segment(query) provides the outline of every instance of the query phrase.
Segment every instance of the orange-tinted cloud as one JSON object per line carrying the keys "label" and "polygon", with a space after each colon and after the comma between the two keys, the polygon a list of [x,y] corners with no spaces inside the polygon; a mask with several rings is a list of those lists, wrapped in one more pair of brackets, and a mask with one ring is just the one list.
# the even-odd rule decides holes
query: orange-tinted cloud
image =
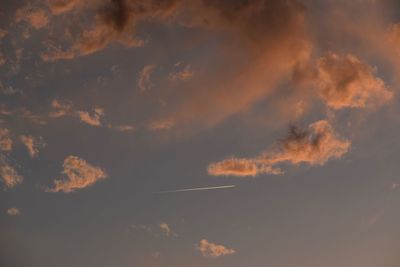
{"label": "orange-tinted cloud", "polygon": [[6,36],[8,32],[5,30],[0,28],[0,39],[1,39]]}
{"label": "orange-tinted cloud", "polygon": [[167,223],[163,222],[159,224],[159,227],[160,229],[163,233],[164,234],[168,237],[172,235],[173,234],[174,234],[171,228]]}
{"label": "orange-tinted cloud", "polygon": [[17,23],[22,21],[26,21],[30,26],[36,29],[40,29],[46,26],[49,22],[49,18],[45,11],[46,10],[34,8],[32,5],[29,4],[17,10],[15,16],[15,20]]}
{"label": "orange-tinted cloud", "polygon": [[20,215],[20,210],[18,208],[14,207],[7,209],[7,214],[10,216],[15,216]]}
{"label": "orange-tinted cloud", "polygon": [[78,0],[48,0],[48,5],[53,14],[58,15],[72,10],[78,6],[84,4],[82,3],[86,1]]}
{"label": "orange-tinted cloud", "polygon": [[40,149],[46,146],[46,143],[44,143],[41,137],[37,138],[27,135],[21,135],[20,138],[21,142],[24,144],[28,151],[31,158],[33,158],[37,156],[39,152]]}
{"label": "orange-tinted cloud", "polygon": [[19,175],[15,169],[10,165],[4,162],[1,162],[0,165],[0,176],[4,184],[7,188],[11,188],[16,186],[17,185],[22,183],[23,181],[23,177]]}
{"label": "orange-tinted cloud", "polygon": [[330,107],[334,109],[353,108],[378,107],[390,100],[393,96],[392,92],[388,90],[383,81],[379,78],[375,76],[375,70],[367,64],[362,62],[354,56],[349,54],[344,55],[340,55],[332,53],[328,53],[327,55],[319,59],[317,63],[318,76],[317,85],[321,97],[326,103]]}
{"label": "orange-tinted cloud", "polygon": [[166,119],[164,120],[156,120],[152,122],[148,125],[149,130],[153,131],[166,130],[171,129],[175,124],[174,120],[170,119]]}
{"label": "orange-tinted cloud", "polygon": [[323,165],[329,160],[335,158],[339,158],[348,152],[351,145],[349,141],[338,137],[334,130],[328,121],[324,120],[320,120],[310,125],[308,130],[302,130],[295,127],[292,127],[288,136],[280,142],[277,150],[267,151],[254,158],[245,159],[235,158],[231,158],[215,163],[211,163],[208,167],[208,174],[216,176],[254,176],[262,174],[281,174],[282,170],[275,166],[283,163],[297,165],[303,163],[311,165]]}
{"label": "orange-tinted cloud", "polygon": [[52,188],[47,189],[48,192],[62,192],[67,193],[72,192],[76,190],[85,188],[93,185],[99,181],[104,179],[108,177],[105,171],[99,167],[89,164],[85,160],[75,156],[69,156],[64,160],[63,167],[63,171],[64,177],[55,180]]}
{"label": "orange-tinted cloud", "polygon": [[196,247],[197,251],[198,249],[204,257],[213,258],[230,255],[235,253],[236,251],[232,249],[226,247],[222,245],[215,244],[210,242],[205,239],[202,239]]}
{"label": "orange-tinted cloud", "polygon": [[168,78],[170,80],[175,82],[176,81],[186,81],[192,78],[194,74],[194,70],[193,72],[190,65],[187,65],[182,68],[180,68],[181,62],[177,62],[179,63],[175,64],[174,69],[173,71],[169,73]]}
{"label": "orange-tinted cloud", "polygon": [[131,125],[119,125],[115,126],[112,126],[112,128],[120,132],[130,132],[135,130],[135,127]]}
{"label": "orange-tinted cloud", "polygon": [[72,110],[72,104],[68,102],[60,102],[59,100],[55,99],[51,102],[51,106],[54,110],[50,112],[49,116],[52,118],[57,118],[65,116],[70,114]]}
{"label": "orange-tinted cloud", "polygon": [[104,109],[100,108],[95,108],[91,111],[74,110],[72,103],[68,102],[62,102],[56,99],[54,99],[51,104],[53,110],[49,113],[49,117],[54,118],[58,118],[66,116],[72,116],[77,117],[83,122],[89,125],[98,127],[103,125],[102,120],[105,114]]}
{"label": "orange-tinted cloud", "polygon": [[84,111],[77,111],[77,115],[80,119],[83,122],[92,126],[101,126],[102,124],[101,120],[104,115],[104,110],[101,108],[95,108],[91,113]]}
{"label": "orange-tinted cloud", "polygon": [[0,150],[3,151],[8,152],[12,150],[13,142],[10,135],[10,131],[6,128],[0,128]]}

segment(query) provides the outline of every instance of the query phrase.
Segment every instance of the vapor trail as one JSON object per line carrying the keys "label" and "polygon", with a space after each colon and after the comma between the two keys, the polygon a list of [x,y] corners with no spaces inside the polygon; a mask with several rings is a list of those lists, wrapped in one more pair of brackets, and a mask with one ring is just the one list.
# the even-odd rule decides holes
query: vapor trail
{"label": "vapor trail", "polygon": [[180,192],[197,191],[207,190],[222,189],[233,188],[237,186],[235,185],[225,185],[225,186],[207,187],[192,188],[184,189],[173,190],[165,191],[161,191],[156,193],[156,194],[173,193]]}

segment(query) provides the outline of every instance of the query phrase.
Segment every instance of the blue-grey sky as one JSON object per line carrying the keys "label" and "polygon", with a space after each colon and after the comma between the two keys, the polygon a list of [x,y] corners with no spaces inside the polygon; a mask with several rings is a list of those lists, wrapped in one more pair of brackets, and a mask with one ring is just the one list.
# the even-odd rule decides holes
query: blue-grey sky
{"label": "blue-grey sky", "polygon": [[393,0],[251,0],[87,0],[1,1],[0,12],[0,265],[6,267],[110,267],[243,267],[338,267],[398,267],[399,225],[400,148],[399,137],[400,5]]}

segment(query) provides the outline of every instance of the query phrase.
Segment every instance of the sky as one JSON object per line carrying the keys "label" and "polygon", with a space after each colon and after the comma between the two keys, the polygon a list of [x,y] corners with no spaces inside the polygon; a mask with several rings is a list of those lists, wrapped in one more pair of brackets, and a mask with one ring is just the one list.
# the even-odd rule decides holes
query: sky
{"label": "sky", "polygon": [[35,0],[1,0],[0,8],[0,265],[6,267],[244,267],[399,267],[400,214],[397,206],[400,202],[400,116],[400,3],[395,0]]}

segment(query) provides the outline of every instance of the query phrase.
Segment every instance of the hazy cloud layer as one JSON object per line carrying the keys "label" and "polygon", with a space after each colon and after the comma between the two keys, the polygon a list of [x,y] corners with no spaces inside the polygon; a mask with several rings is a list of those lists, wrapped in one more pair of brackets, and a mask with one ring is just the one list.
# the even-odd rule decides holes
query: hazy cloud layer
{"label": "hazy cloud layer", "polygon": [[75,156],[68,156],[64,161],[63,166],[62,177],[54,181],[54,187],[46,189],[49,192],[60,192],[68,193],[94,185],[95,183],[108,177],[105,171],[99,167],[90,164],[83,159]]}

